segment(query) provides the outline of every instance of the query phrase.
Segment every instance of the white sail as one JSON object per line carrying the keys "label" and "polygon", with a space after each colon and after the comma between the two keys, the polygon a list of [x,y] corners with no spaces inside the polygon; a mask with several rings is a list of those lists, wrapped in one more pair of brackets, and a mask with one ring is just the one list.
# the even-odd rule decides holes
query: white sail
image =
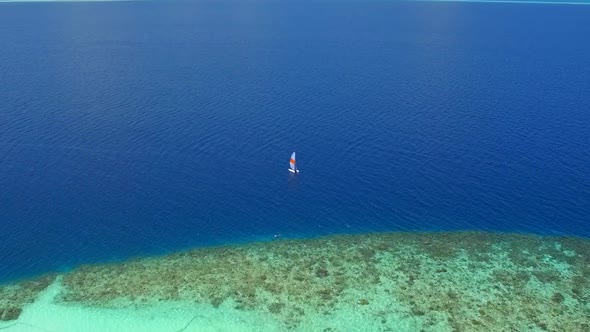
{"label": "white sail", "polygon": [[296,170],[296,156],[295,152],[293,152],[290,159],[290,169],[292,170]]}

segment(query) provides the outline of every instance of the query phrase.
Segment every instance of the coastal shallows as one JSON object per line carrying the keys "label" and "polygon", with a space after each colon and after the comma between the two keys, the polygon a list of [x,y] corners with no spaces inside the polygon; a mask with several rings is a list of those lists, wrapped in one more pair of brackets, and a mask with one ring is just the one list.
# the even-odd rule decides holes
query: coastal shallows
{"label": "coastal shallows", "polygon": [[205,248],[159,257],[141,258],[121,263],[83,266],[63,275],[50,275],[0,287],[0,328],[7,327],[7,331],[24,331],[34,326],[46,331],[106,330],[210,331],[346,331],[352,329],[360,331],[449,331],[456,330],[485,331],[506,329],[523,330],[588,331],[590,311],[590,241],[579,238],[471,232],[423,233],[397,233],[343,235],[301,240],[284,240],[235,246]]}

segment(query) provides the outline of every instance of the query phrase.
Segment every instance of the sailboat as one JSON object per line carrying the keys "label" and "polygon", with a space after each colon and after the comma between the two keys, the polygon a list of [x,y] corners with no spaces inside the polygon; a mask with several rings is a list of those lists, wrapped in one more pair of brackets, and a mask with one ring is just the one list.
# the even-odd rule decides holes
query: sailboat
{"label": "sailboat", "polygon": [[296,154],[297,153],[293,152],[290,158],[290,165],[289,171],[296,174],[300,172],[299,171],[297,168],[296,161]]}

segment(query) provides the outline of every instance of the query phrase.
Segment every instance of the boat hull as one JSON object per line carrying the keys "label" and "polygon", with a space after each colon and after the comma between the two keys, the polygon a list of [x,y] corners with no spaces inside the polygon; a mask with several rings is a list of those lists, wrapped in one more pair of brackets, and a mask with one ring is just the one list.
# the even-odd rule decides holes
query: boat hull
{"label": "boat hull", "polygon": [[298,171],[300,170],[297,170],[289,169],[290,172],[295,174],[300,172]]}

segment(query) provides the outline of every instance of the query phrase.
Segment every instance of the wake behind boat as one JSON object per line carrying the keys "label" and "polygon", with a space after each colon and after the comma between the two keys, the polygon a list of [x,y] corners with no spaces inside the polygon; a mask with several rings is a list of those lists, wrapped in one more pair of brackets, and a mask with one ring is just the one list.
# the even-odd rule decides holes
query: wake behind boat
{"label": "wake behind boat", "polygon": [[299,169],[297,168],[296,159],[296,154],[297,153],[293,152],[290,158],[290,166],[289,171],[295,174],[299,173]]}

